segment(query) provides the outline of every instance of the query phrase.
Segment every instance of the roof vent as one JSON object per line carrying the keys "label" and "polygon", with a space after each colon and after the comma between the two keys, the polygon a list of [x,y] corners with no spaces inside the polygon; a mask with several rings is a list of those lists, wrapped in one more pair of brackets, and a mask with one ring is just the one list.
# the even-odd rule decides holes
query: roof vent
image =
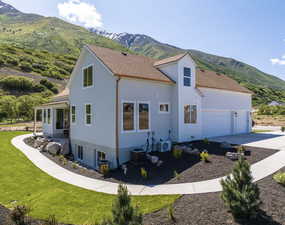
{"label": "roof vent", "polygon": [[121,52],[122,55],[126,56],[129,55],[125,52]]}

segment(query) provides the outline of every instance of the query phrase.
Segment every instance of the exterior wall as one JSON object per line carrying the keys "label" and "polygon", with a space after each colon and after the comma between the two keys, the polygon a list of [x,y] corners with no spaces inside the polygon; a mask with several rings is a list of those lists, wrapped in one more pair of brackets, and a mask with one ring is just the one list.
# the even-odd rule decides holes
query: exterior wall
{"label": "exterior wall", "polygon": [[[150,103],[150,129],[155,132],[155,138],[157,142],[161,139],[168,139],[168,132],[171,127],[171,120],[172,122],[171,113],[173,108],[172,103],[172,92],[173,86],[154,82],[135,80],[122,79],[119,84],[120,96],[120,105],[119,116],[120,120],[119,124],[120,128],[120,151],[121,155],[120,162],[124,162],[130,159],[130,150],[136,147],[142,147],[146,143],[147,137],[147,132],[141,131],[130,132],[128,133],[122,131],[122,101],[130,101],[135,102],[142,101],[146,101]],[[159,113],[159,103],[170,103],[170,114]]]}
{"label": "exterior wall", "polygon": [[[194,62],[190,56],[187,55],[180,60],[179,59],[178,66],[178,83],[177,81],[178,87],[178,124],[179,136],[178,141],[180,142],[189,141],[193,140],[200,139],[202,134],[202,126],[201,107],[202,109],[201,102],[201,97],[196,89],[196,66]],[[197,120],[196,124],[184,124],[184,105],[197,105]],[[184,86],[184,67],[188,67],[191,68],[191,86],[189,87]]]}
{"label": "exterior wall", "polygon": [[210,137],[226,135],[242,133],[246,133],[251,131],[251,120],[250,116],[251,108],[251,96],[250,94],[234,92],[214,89],[206,88],[199,88],[203,94],[202,101],[202,116],[203,122],[202,131],[203,137]]}
{"label": "exterior wall", "polygon": [[[94,163],[89,157],[96,150],[104,152],[107,149],[115,149],[115,101],[116,79],[112,74],[94,55],[84,48],[82,52],[76,67],[73,72],[73,76],[70,83],[70,93],[69,98],[70,102],[70,106],[75,105],[76,109],[76,122],[70,124],[70,131],[71,143],[74,151],[75,144],[85,143],[84,154],[86,154],[86,164],[94,168]],[[83,68],[88,66],[93,64],[93,87],[83,88]],[[92,110],[92,125],[85,125],[85,104],[91,104]],[[105,152],[108,158],[109,152]],[[115,160],[110,158],[110,162]]]}

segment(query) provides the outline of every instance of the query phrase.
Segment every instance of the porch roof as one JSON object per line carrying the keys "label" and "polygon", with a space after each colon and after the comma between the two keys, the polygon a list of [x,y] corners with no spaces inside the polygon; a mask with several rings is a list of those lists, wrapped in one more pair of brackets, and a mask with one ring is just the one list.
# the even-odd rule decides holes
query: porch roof
{"label": "porch roof", "polygon": [[69,107],[69,102],[66,100],[62,100],[64,101],[51,102],[44,104],[43,104],[39,106],[35,107],[35,109],[39,109],[46,108],[55,107],[57,108],[62,107],[66,108]]}

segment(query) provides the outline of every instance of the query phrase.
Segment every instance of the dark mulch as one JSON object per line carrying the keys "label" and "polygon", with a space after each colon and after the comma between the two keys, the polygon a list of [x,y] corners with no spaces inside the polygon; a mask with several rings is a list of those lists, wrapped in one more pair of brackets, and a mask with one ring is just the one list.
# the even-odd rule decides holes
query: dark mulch
{"label": "dark mulch", "polygon": [[[127,165],[128,169],[126,177],[121,169],[110,171],[107,177],[92,169],[82,166],[78,167],[74,167],[74,162],[67,160],[64,164],[59,156],[53,156],[45,152],[41,152],[47,157],[55,162],[59,165],[71,171],[88,177],[106,180],[111,182],[122,183],[152,185],[168,183],[179,183],[194,182],[222,177],[230,173],[235,162],[225,157],[226,151],[236,151],[235,145],[230,149],[224,149],[220,147],[220,143],[215,142],[211,142],[208,144],[202,141],[194,141],[192,144],[193,148],[197,148],[200,150],[206,149],[210,155],[210,163],[205,163],[201,161],[199,156],[189,155],[184,153],[180,159],[173,158],[172,152],[159,153],[157,152],[151,154],[158,156],[164,163],[159,167],[155,166],[147,160],[141,165],[137,166],[130,162]],[[251,150],[251,155],[246,157],[246,158],[250,164],[257,162],[277,152],[276,150],[250,147],[246,147],[246,149]],[[146,169],[149,177],[146,179],[142,178],[140,171],[142,167]],[[180,175],[175,178],[174,174],[174,170]],[[30,140],[26,140],[26,144],[30,144]]]}
{"label": "dark mulch", "polygon": [[[220,198],[220,193],[212,193],[192,195],[187,195],[183,196],[174,203],[174,214],[177,222],[171,222],[168,218],[168,209],[163,209],[158,211],[144,216],[144,225],[170,225],[174,224],[179,225],[236,225],[240,224],[245,225],[285,225],[285,187],[278,184],[273,180],[272,176],[269,176],[258,182],[261,192],[260,196],[263,203],[257,219],[250,221],[234,221],[232,216],[224,205],[223,201]],[[285,173],[285,167],[281,170]]]}

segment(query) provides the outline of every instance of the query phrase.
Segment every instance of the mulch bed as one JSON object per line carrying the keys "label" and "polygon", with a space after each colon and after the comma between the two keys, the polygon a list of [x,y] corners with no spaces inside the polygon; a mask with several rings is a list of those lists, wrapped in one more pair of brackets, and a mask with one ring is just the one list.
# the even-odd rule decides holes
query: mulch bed
{"label": "mulch bed", "polygon": [[[175,219],[176,217],[176,222],[169,221],[168,210],[164,209],[158,211],[144,216],[144,225],[174,225],[172,224],[180,225],[236,225],[240,224],[247,225],[280,225],[285,224],[285,187],[278,184],[273,180],[272,176],[269,176],[258,182],[261,193],[260,192],[261,199],[263,203],[257,219],[250,221],[242,221],[236,222],[220,198],[220,193],[212,193],[192,195],[184,195],[173,204]],[[285,167],[281,170],[285,173]]]}
{"label": "mulch bed", "polygon": [[[148,160],[143,163],[143,165],[137,166],[132,163],[127,163],[128,170],[126,176],[121,169],[110,171],[107,177],[92,169],[82,166],[75,166],[74,162],[67,160],[63,161],[59,156],[53,156],[45,152],[41,152],[47,157],[61,166],[73,172],[92,178],[100,179],[117,183],[122,183],[150,185],[172,183],[179,183],[194,182],[217,178],[224,176],[230,173],[235,162],[225,157],[226,151],[234,151],[234,148],[228,149],[224,149],[220,147],[220,143],[214,142],[206,143],[202,141],[194,141],[192,144],[193,148],[197,148],[201,150],[206,149],[210,155],[210,162],[206,163],[201,161],[199,156],[190,155],[183,153],[182,157],[178,159],[174,158],[171,152],[161,153],[156,152],[151,154],[157,156],[164,162],[160,168],[150,163]],[[246,147],[246,149],[251,150],[251,155],[246,157],[249,163],[252,164],[261,160],[277,152],[276,150],[250,147]],[[147,179],[142,178],[140,171],[142,167],[146,169],[148,175]],[[175,172],[179,174],[178,176],[174,176]],[[24,141],[29,145],[29,140]]]}

